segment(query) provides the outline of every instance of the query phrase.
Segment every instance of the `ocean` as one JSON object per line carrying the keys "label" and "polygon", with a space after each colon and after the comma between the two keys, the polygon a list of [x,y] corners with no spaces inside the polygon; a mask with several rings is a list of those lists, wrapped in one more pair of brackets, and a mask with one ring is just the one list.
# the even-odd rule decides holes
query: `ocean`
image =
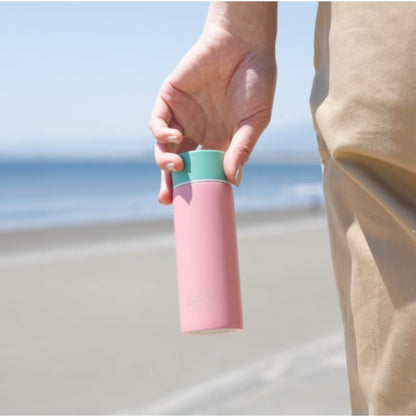
{"label": "ocean", "polygon": [[[0,161],[0,230],[13,230],[66,225],[163,219],[172,217],[172,207],[160,205],[157,200],[160,180],[160,171],[153,161],[82,161],[77,162],[59,161]],[[234,190],[236,211],[241,212],[298,207],[314,207],[323,204],[321,169],[319,162],[257,162],[251,161],[244,167],[242,185]]]}

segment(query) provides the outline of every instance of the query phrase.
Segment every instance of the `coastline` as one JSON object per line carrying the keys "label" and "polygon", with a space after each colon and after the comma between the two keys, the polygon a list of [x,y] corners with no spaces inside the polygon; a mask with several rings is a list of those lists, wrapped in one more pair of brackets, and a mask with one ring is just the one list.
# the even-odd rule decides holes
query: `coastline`
{"label": "coastline", "polygon": [[[167,219],[154,219],[150,220],[72,225],[53,226],[47,227],[0,231],[0,258],[12,254],[29,251],[47,250],[51,247],[74,247],[78,245],[92,244],[103,241],[120,241],[144,237],[152,235],[173,234],[173,212],[172,217]],[[317,207],[307,207],[265,210],[236,213],[236,223],[237,229],[243,227],[299,219],[307,217],[322,217],[326,214],[323,206]]]}

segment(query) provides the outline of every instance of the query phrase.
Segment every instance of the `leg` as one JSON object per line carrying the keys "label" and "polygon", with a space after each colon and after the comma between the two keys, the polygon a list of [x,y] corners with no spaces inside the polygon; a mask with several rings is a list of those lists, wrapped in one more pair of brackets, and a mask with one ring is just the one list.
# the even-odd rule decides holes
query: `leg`
{"label": "leg", "polygon": [[316,28],[315,59],[316,73],[311,99],[311,103],[323,165],[325,194],[333,260],[344,325],[352,408],[354,414],[416,414],[416,73],[416,4],[397,3],[322,3],[319,9]]}

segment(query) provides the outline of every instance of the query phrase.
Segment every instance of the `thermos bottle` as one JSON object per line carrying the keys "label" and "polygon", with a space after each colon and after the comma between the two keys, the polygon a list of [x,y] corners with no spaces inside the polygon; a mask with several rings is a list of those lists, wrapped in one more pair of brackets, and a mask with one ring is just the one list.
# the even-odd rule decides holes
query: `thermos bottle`
{"label": "thermos bottle", "polygon": [[197,150],[180,154],[185,168],[180,172],[173,172],[173,202],[180,320],[181,332],[185,334],[210,334],[237,331],[242,329],[242,314],[238,258],[233,193],[232,186],[227,180],[223,168],[224,152],[212,150]]}

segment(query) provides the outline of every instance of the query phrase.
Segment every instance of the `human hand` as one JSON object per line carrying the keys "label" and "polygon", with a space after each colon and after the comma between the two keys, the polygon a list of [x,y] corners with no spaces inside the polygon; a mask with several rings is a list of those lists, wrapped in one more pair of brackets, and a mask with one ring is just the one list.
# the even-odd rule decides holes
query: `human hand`
{"label": "human hand", "polygon": [[276,33],[275,29],[276,13],[270,17],[270,4],[239,4],[237,11],[231,10],[235,5],[214,3],[211,7],[202,36],[162,85],[155,103],[150,123],[151,130],[157,140],[155,147],[155,158],[158,165],[163,170],[159,198],[160,203],[168,204],[172,202],[172,185],[170,172],[174,170],[179,171],[183,169],[183,163],[178,153],[195,149],[199,144],[206,148],[226,151],[224,162],[224,170],[229,182],[238,185],[241,179],[241,168],[247,161],[258,139],[270,120],[275,89],[276,73],[274,46]]}

